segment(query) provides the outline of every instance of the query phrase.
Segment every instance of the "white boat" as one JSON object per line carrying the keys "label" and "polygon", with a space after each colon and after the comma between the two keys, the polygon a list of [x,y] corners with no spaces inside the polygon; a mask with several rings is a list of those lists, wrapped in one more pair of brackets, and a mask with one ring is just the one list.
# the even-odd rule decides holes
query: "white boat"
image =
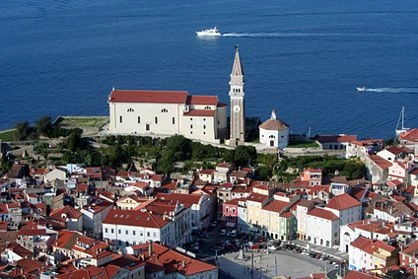
{"label": "white boat", "polygon": [[410,129],[405,127],[404,126],[404,108],[403,106],[399,117],[398,120],[395,131],[396,135],[396,137],[399,137],[400,134],[405,132]]}
{"label": "white boat", "polygon": [[213,28],[200,31],[196,31],[196,35],[200,37],[217,37],[221,36],[221,34],[217,28],[218,27],[215,27]]}
{"label": "white boat", "polygon": [[356,90],[360,92],[361,92],[365,91],[365,87],[356,87]]}

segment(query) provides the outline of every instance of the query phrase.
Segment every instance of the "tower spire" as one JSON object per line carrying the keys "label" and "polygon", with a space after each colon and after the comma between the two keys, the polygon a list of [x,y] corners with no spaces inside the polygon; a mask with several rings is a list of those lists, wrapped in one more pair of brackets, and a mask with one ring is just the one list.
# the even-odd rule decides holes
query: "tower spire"
{"label": "tower spire", "polygon": [[238,47],[236,44],[235,49],[235,56],[229,83],[230,87],[229,95],[230,97],[230,111],[231,115],[230,120],[230,145],[236,145],[243,144],[245,139],[245,101],[244,78],[243,69],[239,53]]}
{"label": "tower spire", "polygon": [[232,70],[231,74],[231,78],[233,76],[244,76],[243,69],[240,58],[238,45],[236,45],[235,48],[235,56]]}

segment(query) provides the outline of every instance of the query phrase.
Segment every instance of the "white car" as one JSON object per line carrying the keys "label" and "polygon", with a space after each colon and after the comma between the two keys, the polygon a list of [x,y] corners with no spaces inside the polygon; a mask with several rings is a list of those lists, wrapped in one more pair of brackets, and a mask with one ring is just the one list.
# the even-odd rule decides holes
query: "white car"
{"label": "white car", "polygon": [[225,236],[226,234],[226,230],[224,229],[222,229],[220,233],[221,235]]}

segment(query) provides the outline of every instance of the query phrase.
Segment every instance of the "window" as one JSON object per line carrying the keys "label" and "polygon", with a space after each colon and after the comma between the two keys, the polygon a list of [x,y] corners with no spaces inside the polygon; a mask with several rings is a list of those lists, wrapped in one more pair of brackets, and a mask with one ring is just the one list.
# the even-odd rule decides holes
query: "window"
{"label": "window", "polygon": [[206,118],[203,118],[203,121],[206,121]]}
{"label": "window", "polygon": [[191,130],[193,127],[193,125],[190,125]]}
{"label": "window", "polygon": [[212,108],[209,106],[205,106],[204,110],[205,109],[206,110],[210,110]]}
{"label": "window", "polygon": [[111,231],[112,235],[114,233],[114,229],[112,227]]}
{"label": "window", "polygon": [[127,231],[126,229],[125,234],[128,235],[128,230]]}
{"label": "window", "polygon": [[155,239],[156,235],[156,232],[153,232],[153,236]]}
{"label": "window", "polygon": [[150,232],[147,232],[147,237],[150,237]]}
{"label": "window", "polygon": [[169,111],[165,108],[164,108],[160,111],[163,113],[167,113]]}
{"label": "window", "polygon": [[120,116],[119,119],[120,123],[122,123],[122,116]]}
{"label": "window", "polygon": [[108,228],[105,228],[105,233],[108,233]]}
{"label": "window", "polygon": [[121,229],[119,229],[118,232],[118,234],[121,234]]}
{"label": "window", "polygon": [[158,124],[158,117],[155,117],[155,124]]}
{"label": "window", "polygon": [[172,123],[174,126],[175,122],[175,117],[172,117]]}
{"label": "window", "polygon": [[146,124],[146,131],[149,131],[150,129],[150,124]]}
{"label": "window", "polygon": [[136,231],[134,229],[133,231],[133,235],[135,236],[136,235]]}
{"label": "window", "polygon": [[127,112],[134,112],[134,109],[133,108],[129,108],[128,107]]}
{"label": "window", "polygon": [[140,116],[138,116],[138,124],[140,124]]}
{"label": "window", "polygon": [[203,125],[203,129],[206,129],[206,125]]}
{"label": "window", "polygon": [[140,236],[143,236],[143,232],[140,232]]}

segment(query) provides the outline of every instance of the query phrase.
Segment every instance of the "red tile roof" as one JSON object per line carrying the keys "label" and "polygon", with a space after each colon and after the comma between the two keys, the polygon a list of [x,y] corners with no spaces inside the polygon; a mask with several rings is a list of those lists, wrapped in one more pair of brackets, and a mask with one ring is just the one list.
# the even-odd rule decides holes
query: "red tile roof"
{"label": "red tile roof", "polygon": [[55,209],[50,213],[50,217],[57,218],[61,218],[62,214],[65,214],[67,219],[68,218],[75,219],[79,219],[82,215],[82,213],[78,210],[68,205],[62,208]]}
{"label": "red tile roof", "polygon": [[418,128],[413,128],[415,129],[410,129],[403,133],[399,135],[399,140],[405,140],[413,142],[418,142]]}
{"label": "red tile roof", "polygon": [[207,95],[189,95],[187,99],[187,103],[189,104],[196,105],[211,105],[216,106],[218,103],[218,98],[217,96]]}
{"label": "red tile roof", "polygon": [[198,117],[213,117],[215,114],[215,110],[200,110],[194,109],[184,113],[185,116]]}
{"label": "red tile roof", "polygon": [[270,202],[270,203],[263,207],[264,210],[270,211],[278,213],[281,213],[287,209],[287,208],[290,204],[291,203],[277,200],[274,200]]}
{"label": "red tile roof", "polygon": [[344,278],[345,279],[381,279],[381,277],[379,277],[369,274],[358,271],[349,270],[347,274]]}
{"label": "red tile roof", "polygon": [[339,195],[335,197],[329,201],[326,207],[338,210],[340,211],[343,210],[357,206],[361,206],[361,203],[357,200],[346,193],[347,194]]}
{"label": "red tile roof", "polygon": [[308,216],[309,215],[332,221],[338,220],[339,219],[336,215],[329,211],[321,208],[316,207],[312,209],[308,212]]}
{"label": "red tile roof", "polygon": [[162,245],[156,243],[152,243],[153,254],[151,255],[148,254],[148,243],[144,243],[133,247],[135,251],[136,250],[140,250],[144,251],[147,256],[146,261],[146,272],[154,272],[158,271],[165,270],[165,274],[169,274],[176,273],[180,274],[184,276],[192,276],[192,275],[210,271],[218,269],[213,265],[203,262],[174,250],[172,250]]}
{"label": "red tile roof", "polygon": [[371,255],[375,254],[373,253],[379,250],[383,250],[391,253],[392,252],[396,250],[396,248],[382,241],[378,240],[372,240],[361,236],[354,240],[351,244],[351,245]]}
{"label": "red tile roof", "polygon": [[109,98],[109,102],[119,102],[156,103],[174,103],[185,104],[188,96],[188,92],[184,91],[164,91],[142,90],[113,90]]}
{"label": "red tile roof", "polygon": [[383,169],[387,169],[392,166],[392,163],[386,160],[379,156],[375,155],[370,155],[369,157],[379,168]]}
{"label": "red tile roof", "polygon": [[400,251],[400,253],[403,253],[408,255],[413,256],[415,257],[418,253],[418,241],[413,241],[415,242],[410,243],[407,247]]}
{"label": "red tile roof", "polygon": [[102,224],[117,224],[129,226],[133,226],[153,228],[161,228],[169,224],[170,220],[159,215],[155,214],[151,214],[150,212],[142,210],[137,211],[129,210],[111,209],[109,213],[103,221]]}
{"label": "red tile roof", "polygon": [[179,203],[184,204],[198,204],[202,196],[198,195],[183,194],[177,193],[172,193],[168,194],[164,193],[158,193],[156,196],[157,199],[161,201],[165,201],[167,202],[171,201],[175,203],[178,201]]}
{"label": "red tile roof", "polygon": [[264,200],[268,199],[268,196],[266,195],[264,195],[256,193],[252,193],[248,198],[247,196],[247,201],[261,202],[266,201]]}
{"label": "red tile roof", "polygon": [[263,123],[260,126],[259,124],[259,128],[267,130],[271,130],[276,131],[281,130],[285,130],[289,128],[289,125],[283,121],[279,119],[269,119]]}

